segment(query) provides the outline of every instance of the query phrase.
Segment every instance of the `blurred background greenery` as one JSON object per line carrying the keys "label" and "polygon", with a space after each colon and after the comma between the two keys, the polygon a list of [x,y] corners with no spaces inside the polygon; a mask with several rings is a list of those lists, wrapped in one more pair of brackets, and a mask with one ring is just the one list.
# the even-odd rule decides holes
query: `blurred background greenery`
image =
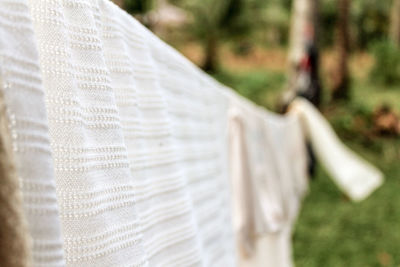
{"label": "blurred background greenery", "polygon": [[312,180],[310,193],[306,199],[294,233],[294,253],[296,266],[316,267],[343,266],[400,266],[400,88],[400,0],[113,0],[132,14],[151,30],[221,82],[231,87],[240,94],[271,110],[277,110],[284,91],[288,89],[291,65],[290,52],[293,47],[294,34],[305,34],[300,31],[296,33],[292,30],[297,13],[295,3],[309,5],[316,33],[315,42],[319,50],[320,60],[318,71],[321,80],[322,98],[320,108],[345,143],[382,169],[386,177],[386,183],[367,200],[361,203],[353,203],[340,192],[321,167],[317,168],[316,178]]}

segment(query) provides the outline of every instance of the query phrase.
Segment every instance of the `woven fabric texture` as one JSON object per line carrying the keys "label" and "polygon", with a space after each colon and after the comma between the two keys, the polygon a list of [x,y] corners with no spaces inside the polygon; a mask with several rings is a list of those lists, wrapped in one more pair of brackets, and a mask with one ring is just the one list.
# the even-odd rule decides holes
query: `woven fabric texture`
{"label": "woven fabric texture", "polygon": [[[291,230],[307,188],[302,117],[297,115],[279,116],[257,107],[206,75],[175,50],[163,42],[130,16],[108,0],[0,0],[0,87],[4,100],[17,176],[13,189],[21,198],[21,202],[15,201],[15,232],[26,251],[19,260],[24,267],[31,257],[32,266],[238,266],[265,266],[282,267],[291,266]],[[362,190],[364,197],[373,190],[364,191],[360,183],[348,184],[352,191]],[[28,225],[24,233],[24,219]]]}
{"label": "woven fabric texture", "polygon": [[[19,183],[23,197],[23,205],[24,215],[28,224],[29,235],[25,236],[32,239],[31,245],[32,249],[31,253],[33,266],[64,266],[64,252],[62,244],[60,228],[60,216],[55,187],[55,180],[52,153],[50,145],[43,86],[41,78],[41,72],[32,23],[32,17],[26,1],[18,0],[0,0],[0,62],[1,88],[6,107],[12,146]],[[21,261],[25,255],[21,253]]]}
{"label": "woven fabric texture", "polygon": [[12,144],[8,118],[6,111],[6,106],[4,102],[3,91],[0,94],[0,177],[1,181],[0,186],[0,261],[3,266],[14,267],[22,267],[31,265],[30,251],[31,253],[30,235],[27,229],[27,225],[25,215],[23,211],[22,194],[17,175],[14,157],[12,149]]}

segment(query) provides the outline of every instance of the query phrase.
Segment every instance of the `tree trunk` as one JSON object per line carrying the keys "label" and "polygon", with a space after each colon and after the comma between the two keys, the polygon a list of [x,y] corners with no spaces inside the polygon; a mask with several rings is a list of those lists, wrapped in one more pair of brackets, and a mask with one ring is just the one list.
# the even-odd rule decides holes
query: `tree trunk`
{"label": "tree trunk", "polygon": [[216,71],[218,63],[218,41],[215,33],[210,33],[207,37],[205,51],[205,59],[202,69],[209,73],[212,73]]}
{"label": "tree trunk", "polygon": [[391,39],[399,48],[400,46],[400,0],[393,0],[392,9],[391,21],[390,34]]}
{"label": "tree trunk", "polygon": [[290,46],[288,58],[289,58],[289,76],[294,74],[291,72],[296,72],[295,70],[303,55],[306,41],[306,37],[304,33],[307,24],[312,20],[311,11],[312,5],[311,7],[312,0],[294,0],[292,6],[291,24],[290,31]]}
{"label": "tree trunk", "polygon": [[305,56],[311,56],[313,60],[311,77],[312,83],[309,87],[305,95],[313,96],[308,98],[314,105],[319,106],[320,102],[321,89],[319,85],[319,48],[318,44],[319,30],[319,0],[293,0],[292,9],[290,33],[290,45],[288,57],[288,72],[289,90],[287,93],[289,99],[284,99],[284,102],[290,101],[291,97],[298,95],[298,87],[297,85],[300,63]]}
{"label": "tree trunk", "polygon": [[341,99],[349,99],[349,72],[348,67],[349,45],[349,18],[350,0],[339,0],[339,13],[337,25],[337,47],[338,57],[333,85],[332,92],[332,97],[334,100]]}
{"label": "tree trunk", "polygon": [[319,21],[319,0],[294,0],[292,6],[291,24],[290,31],[290,41],[289,60],[290,68],[293,68],[293,65],[297,65],[301,59],[304,53],[305,46],[307,41],[307,37],[305,33],[307,26],[308,25],[312,26],[314,31],[313,42],[318,45],[319,27],[318,29]]}

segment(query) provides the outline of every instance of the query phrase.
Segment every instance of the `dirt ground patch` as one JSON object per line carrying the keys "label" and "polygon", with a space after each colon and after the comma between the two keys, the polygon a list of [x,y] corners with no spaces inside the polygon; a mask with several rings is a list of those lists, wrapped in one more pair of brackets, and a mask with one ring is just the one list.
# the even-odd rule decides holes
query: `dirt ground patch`
{"label": "dirt ground patch", "polygon": [[[285,48],[268,48],[257,46],[253,47],[246,55],[237,55],[229,45],[224,45],[220,47],[220,64],[224,67],[234,71],[248,71],[257,69],[261,70],[265,69],[271,71],[282,72],[286,72],[287,52]],[[373,57],[369,54],[365,52],[354,52],[350,58],[349,66],[352,76],[357,79],[366,79],[373,64]],[[326,50],[322,53],[321,68],[321,74],[324,80],[330,80],[334,71],[337,60],[336,54],[334,50]],[[191,42],[183,45],[177,46],[178,50],[196,64],[201,65],[203,58],[203,50],[200,44],[195,42]]]}

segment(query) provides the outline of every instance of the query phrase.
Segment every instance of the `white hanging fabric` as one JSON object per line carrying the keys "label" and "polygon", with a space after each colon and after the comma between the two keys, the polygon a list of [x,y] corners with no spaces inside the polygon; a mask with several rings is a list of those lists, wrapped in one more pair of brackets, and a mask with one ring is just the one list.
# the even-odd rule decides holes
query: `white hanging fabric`
{"label": "white hanging fabric", "polygon": [[160,80],[159,84],[165,97],[168,117],[172,127],[171,136],[179,158],[179,166],[182,172],[193,205],[194,217],[205,266],[235,266],[234,260],[233,233],[231,226],[229,180],[226,159],[226,135],[223,134],[226,126],[226,115],[227,99],[219,93],[218,84],[211,80],[205,80],[189,62],[163,43],[155,39],[151,44],[154,59],[158,69]]}
{"label": "white hanging fabric", "polygon": [[23,208],[28,226],[30,237],[25,238],[30,239],[31,249],[32,266],[65,266],[64,253],[60,227],[60,215],[57,201],[52,151],[50,146],[43,85],[41,79],[41,66],[38,59],[36,44],[29,7],[25,0],[0,0],[0,76],[1,88],[7,110],[8,120],[16,166],[23,199]]}
{"label": "white hanging fabric", "polygon": [[[25,215],[32,245],[32,266],[265,266],[282,267],[291,266],[291,232],[307,188],[304,140],[304,131],[315,146],[315,150],[344,191],[357,200],[364,198],[381,183],[380,173],[374,168],[366,165],[338,143],[321,117],[302,102],[296,100],[288,117],[275,115],[248,102],[201,71],[180,54],[160,40],[125,12],[107,0],[0,0],[0,81],[8,116]],[[335,170],[326,150],[320,149],[324,141],[330,142],[335,158],[345,156],[352,171]],[[362,182],[358,177],[359,173],[367,177]],[[322,133],[312,130],[315,125]]]}
{"label": "white hanging fabric", "polygon": [[[219,122],[210,119],[221,106],[211,101],[219,94],[211,87],[208,94],[202,94],[206,82],[199,77],[197,86],[194,81],[198,71],[190,65],[186,81],[181,70],[173,73],[173,67],[178,68],[187,62],[172,52],[165,55],[170,49],[126,13],[107,1],[30,1],[43,73],[51,140],[56,166],[56,177],[67,266],[124,266],[128,261],[137,265],[164,266],[234,266],[233,235],[230,225],[230,216],[226,170],[222,163],[224,156],[218,131]],[[187,95],[178,102],[184,105],[186,100],[193,104],[189,109],[179,109],[171,103],[176,90],[180,90]]]}
{"label": "white hanging fabric", "polygon": [[291,243],[291,231],[300,208],[302,199],[307,191],[307,171],[305,143],[302,131],[297,116],[278,116],[262,110],[242,99],[237,98],[231,102],[230,129],[230,140],[231,174],[233,193],[234,218],[233,222],[239,251],[238,260],[240,266],[292,266]]}
{"label": "white hanging fabric", "polygon": [[354,201],[361,201],[367,197],[377,188],[383,183],[383,175],[379,170],[363,159],[358,156],[340,141],[329,124],[318,111],[317,109],[304,99],[297,99],[289,106],[290,113],[298,115],[304,131],[310,141],[311,145],[316,154],[318,160],[322,163],[337,185]]}

